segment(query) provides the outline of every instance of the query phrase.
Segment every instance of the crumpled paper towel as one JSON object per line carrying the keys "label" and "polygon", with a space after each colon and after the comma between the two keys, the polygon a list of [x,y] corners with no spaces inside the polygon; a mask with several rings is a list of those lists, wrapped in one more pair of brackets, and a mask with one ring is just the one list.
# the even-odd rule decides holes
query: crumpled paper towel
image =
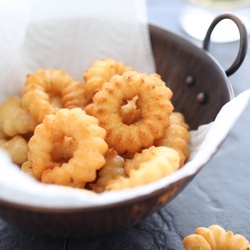
{"label": "crumpled paper towel", "polygon": [[82,81],[83,71],[90,67],[91,63],[95,60],[109,57],[132,66],[138,71],[148,73],[154,73],[154,62],[149,40],[147,16],[145,0],[94,0],[90,1],[86,0],[68,0],[55,1],[45,0],[41,1],[37,0],[0,0],[0,51],[1,55],[0,70],[0,84],[4,84],[4,88],[1,88],[0,97],[0,104],[7,95],[19,93],[23,85],[26,75],[32,73],[37,70],[50,68],[61,69],[65,69],[68,73],[79,81]]}
{"label": "crumpled paper towel", "polygon": [[8,1],[0,0],[0,52],[1,56],[0,65],[0,82],[1,86],[0,97],[0,102],[1,104],[5,97],[11,94],[16,94],[20,92],[18,91],[23,85],[21,74],[22,76],[22,70],[20,58],[20,51],[22,43],[24,39],[27,25],[28,25],[30,13],[30,0],[12,0]]}
{"label": "crumpled paper towel", "polygon": [[[80,81],[82,77],[83,69],[89,67],[91,61],[105,57],[110,57],[122,61],[126,64],[134,66],[136,70],[148,73],[154,72],[154,65],[146,26],[145,3],[141,0],[105,0],[94,0],[90,1],[76,0],[70,1],[70,9],[66,0],[60,1],[26,1],[10,0],[0,7],[0,51],[5,60],[0,62],[0,78],[1,90],[8,89],[0,94],[1,102],[8,96],[17,93],[21,90],[26,74],[38,69],[53,68],[63,68]],[[242,93],[224,106],[213,123],[201,126],[197,131],[192,131],[191,150],[191,157],[184,167],[159,181],[129,190],[114,191],[101,194],[94,194],[88,191],[59,186],[42,184],[24,173],[15,165],[11,161],[6,152],[0,150],[0,199],[5,201],[41,207],[51,207],[56,208],[97,206],[121,201],[148,194],[158,189],[163,188],[181,178],[192,175],[198,171],[214,154],[225,138],[245,107],[250,97],[250,90]],[[2,26],[4,17],[6,23]],[[8,44],[3,42],[5,37]]]}

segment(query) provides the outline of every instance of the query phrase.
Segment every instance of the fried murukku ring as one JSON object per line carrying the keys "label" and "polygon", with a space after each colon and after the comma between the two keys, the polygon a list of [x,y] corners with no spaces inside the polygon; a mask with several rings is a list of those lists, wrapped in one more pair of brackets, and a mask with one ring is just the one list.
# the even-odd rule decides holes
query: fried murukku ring
{"label": "fried murukku ring", "polygon": [[96,175],[96,170],[100,169],[105,163],[104,155],[108,148],[107,144],[104,139],[106,134],[106,131],[98,125],[98,120],[94,117],[88,115],[80,108],[74,108],[72,109],[61,109],[55,114],[46,115],[42,123],[37,126],[28,144],[29,153],[28,154],[28,162],[25,162],[22,169],[32,175],[38,180],[47,183],[83,188],[87,182],[95,181]]}
{"label": "fried murukku ring", "polygon": [[45,115],[49,114],[53,114],[60,108],[72,108],[79,107],[84,108],[87,102],[85,98],[85,94],[84,85],[73,78],[64,70],[57,70],[50,69],[46,70],[40,70],[31,75],[28,75],[26,80],[25,85],[22,91],[22,103],[24,108],[29,111],[33,118],[38,121],[38,124],[42,122]]}
{"label": "fried murukku ring", "polygon": [[133,68],[125,65],[121,62],[116,61],[110,58],[106,58],[108,59],[100,60],[96,60],[92,63],[91,67],[84,72],[83,78],[85,82],[86,97],[87,97],[89,101],[91,101],[96,92],[100,89],[105,82],[109,81],[112,76],[115,75],[120,75],[127,71],[129,71],[133,70]]}
{"label": "fried murukku ring", "polygon": [[[147,148],[153,145],[155,139],[162,137],[164,129],[169,126],[169,117],[173,110],[173,106],[170,100],[172,96],[172,91],[167,87],[158,74],[153,74],[149,75],[143,74],[134,71],[124,72],[122,76],[116,75],[111,78],[110,81],[105,83],[102,87],[95,95],[93,99],[93,103],[89,104],[85,109],[87,113],[96,117],[99,121],[99,125],[107,131],[106,141],[110,147],[115,149],[120,154],[127,152],[134,153],[139,151],[144,148]],[[136,104],[141,113],[141,120],[129,125],[124,123],[120,114],[120,110],[125,101],[130,100],[138,94],[138,98]]]}

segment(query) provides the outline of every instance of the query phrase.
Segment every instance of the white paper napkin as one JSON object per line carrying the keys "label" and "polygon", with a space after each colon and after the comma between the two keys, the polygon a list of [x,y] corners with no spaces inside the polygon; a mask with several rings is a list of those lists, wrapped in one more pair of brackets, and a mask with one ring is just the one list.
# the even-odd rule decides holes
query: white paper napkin
{"label": "white paper napkin", "polygon": [[20,60],[20,51],[22,43],[24,39],[27,26],[29,22],[30,12],[30,0],[9,0],[11,1],[0,0],[0,52],[1,56],[0,65],[0,84],[1,88],[0,95],[0,104],[9,94],[15,94],[19,93],[19,89],[23,86],[22,72],[22,68]]}
{"label": "white paper napkin", "polygon": [[153,73],[155,69],[149,38],[147,27],[148,26],[145,0],[104,0],[74,0],[70,1],[64,0],[58,1],[42,0],[13,0],[1,1],[0,7],[0,51],[1,55],[0,70],[0,86],[4,86],[4,92],[1,87],[0,103],[2,103],[6,95],[19,93],[23,85],[26,75],[31,73],[39,69],[53,68],[58,69],[64,69],[72,76],[81,82],[83,73],[91,64],[95,60],[109,57],[132,66],[138,71],[148,73]]}
{"label": "white paper napkin", "polygon": [[93,0],[95,1],[78,0],[66,1],[68,0],[56,1],[45,0],[41,1],[34,0],[31,10],[31,21],[28,26],[25,40],[21,51],[24,64],[24,69],[25,73],[33,72],[38,69],[54,68],[67,70],[67,72],[81,82],[83,73],[88,68],[94,60],[108,58],[112,58],[118,61],[121,61],[127,65],[132,65],[137,70],[143,72],[150,73],[154,73],[154,63],[149,40],[147,25],[148,25],[144,0],[135,1],[133,0]]}

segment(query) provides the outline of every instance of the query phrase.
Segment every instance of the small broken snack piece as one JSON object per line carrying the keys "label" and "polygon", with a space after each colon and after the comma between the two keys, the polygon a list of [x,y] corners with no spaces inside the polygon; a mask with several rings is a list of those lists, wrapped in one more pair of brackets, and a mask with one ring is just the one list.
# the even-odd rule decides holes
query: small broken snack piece
{"label": "small broken snack piece", "polygon": [[84,108],[87,103],[85,96],[85,92],[83,83],[78,82],[73,78],[64,70],[59,70],[49,69],[47,70],[37,70],[33,75],[28,75],[26,80],[25,85],[22,91],[22,102],[23,106],[32,116],[38,123],[41,123],[47,114],[55,114],[59,108]]}
{"label": "small broken snack piece", "polygon": [[13,163],[17,164],[18,165],[22,165],[26,160],[27,162],[28,152],[28,143],[22,136],[18,135],[11,138],[10,139],[2,138],[0,140],[0,147],[6,150],[8,153]]}
{"label": "small broken snack piece", "polygon": [[45,183],[55,184],[81,188],[84,188],[87,182],[95,181],[96,177],[96,171],[102,167],[105,163],[104,155],[108,148],[108,147],[104,139],[106,134],[106,131],[98,125],[98,120],[94,117],[88,115],[80,108],[74,108],[72,109],[60,109],[54,114],[46,115],[42,123],[37,126],[28,144],[28,161],[23,164],[22,170],[33,176],[38,180]]}
{"label": "small broken snack piece", "polygon": [[174,150],[170,148],[164,147],[157,147],[153,146],[144,150],[140,153],[136,153],[133,159],[126,161],[124,167],[124,172],[129,177],[120,177],[114,180],[111,180],[107,186],[107,190],[117,190],[134,187],[142,185],[156,181],[163,177],[168,175],[175,171],[179,166],[179,154]]}
{"label": "small broken snack piece", "polygon": [[225,250],[223,249],[230,250],[250,250],[250,245],[247,239],[241,235],[237,234],[233,234],[233,232],[231,231],[225,231],[225,229],[218,225],[212,225],[207,228],[205,227],[200,227],[195,230],[195,233],[187,236],[183,239],[183,243],[185,250]]}
{"label": "small broken snack piece", "polygon": [[22,105],[22,101],[21,97],[15,96],[9,96],[0,107],[0,130],[2,130],[7,136],[12,137],[16,136],[17,135],[22,135],[26,134],[30,132],[33,132],[37,124],[37,123],[29,113],[29,112],[24,109]]}
{"label": "small broken snack piece", "polygon": [[119,62],[109,58],[107,58],[103,60],[96,60],[92,63],[91,67],[84,72],[83,78],[85,82],[86,97],[87,97],[90,103],[92,99],[96,92],[100,90],[102,86],[105,82],[109,81],[112,76],[117,75],[122,75],[124,72],[133,70],[133,68],[129,66],[124,65],[122,62]]}

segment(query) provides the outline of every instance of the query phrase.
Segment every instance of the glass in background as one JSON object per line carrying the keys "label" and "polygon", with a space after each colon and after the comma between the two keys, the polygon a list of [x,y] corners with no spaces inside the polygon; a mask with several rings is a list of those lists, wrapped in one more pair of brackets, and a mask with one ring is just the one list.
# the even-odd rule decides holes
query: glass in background
{"label": "glass in background", "polygon": [[[203,40],[205,36],[207,30],[209,26],[215,17],[222,13],[229,12],[233,13],[239,17],[245,25],[248,33],[249,33],[250,29],[250,0],[183,0],[181,12],[180,17],[180,22],[181,26],[186,33],[190,36],[198,40]],[[220,22],[216,27],[210,39],[214,42],[229,42],[234,41],[239,39],[239,33],[238,29],[234,23],[231,20],[227,19]]]}

